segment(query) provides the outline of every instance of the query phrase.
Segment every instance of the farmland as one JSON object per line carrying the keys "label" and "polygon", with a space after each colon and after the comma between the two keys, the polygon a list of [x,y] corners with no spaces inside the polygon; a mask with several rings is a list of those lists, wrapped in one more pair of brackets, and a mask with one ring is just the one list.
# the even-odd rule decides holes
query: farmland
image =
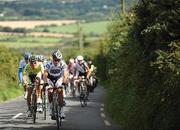
{"label": "farmland", "polygon": [[[28,51],[32,52],[36,54],[40,54],[49,55],[51,51],[55,49],[59,49],[63,52],[64,56],[65,60],[66,59],[74,55],[78,55],[80,53],[79,50],[79,41],[78,28],[77,23],[74,22],[76,21],[69,21],[63,22],[65,21],[58,20],[60,24],[55,24],[56,20],[51,22],[43,21],[16,21],[16,23],[10,23],[13,22],[8,20],[6,24],[4,21],[2,25],[0,21],[0,26],[10,25],[8,26],[11,28],[18,27],[18,28],[22,27],[27,29],[28,30],[24,33],[14,32],[0,32],[0,46],[4,46],[10,48],[17,51],[21,53]],[[84,45],[84,49],[83,51],[86,55],[87,53],[92,56],[96,54],[98,50],[98,46],[99,46],[97,41],[100,39],[102,34],[106,32],[106,28],[109,22],[107,21],[99,21],[101,22],[80,23],[80,27],[82,28],[83,39]],[[42,23],[47,23],[49,24],[44,24]],[[44,31],[44,30],[48,30],[49,31]],[[23,24],[23,22],[27,23]]]}
{"label": "farmland", "polygon": [[[109,22],[107,21],[102,21],[98,22],[84,23],[80,23],[80,25],[82,28],[82,32],[86,34],[90,34],[92,33],[97,34],[101,34],[105,32],[106,30],[106,28]],[[41,32],[46,29],[47,31],[57,33],[73,33],[77,32],[77,29],[78,27],[77,23],[73,23],[75,24],[67,24],[63,26],[43,26],[37,27],[36,26],[35,31],[39,31]]]}
{"label": "farmland", "polygon": [[32,20],[28,21],[0,21],[0,26],[5,27],[18,28],[22,28],[31,29],[37,26],[44,25],[62,25],[76,23],[76,20]]}

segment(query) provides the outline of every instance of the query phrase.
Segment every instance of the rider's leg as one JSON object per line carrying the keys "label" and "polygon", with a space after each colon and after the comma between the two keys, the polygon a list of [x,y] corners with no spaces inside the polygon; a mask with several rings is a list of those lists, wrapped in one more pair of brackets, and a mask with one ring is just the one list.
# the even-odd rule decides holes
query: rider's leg
{"label": "rider's leg", "polygon": [[28,94],[27,90],[26,85],[23,85],[24,91],[24,99],[27,100],[27,94]]}
{"label": "rider's leg", "polygon": [[[62,89],[58,89],[59,103],[59,104],[61,108],[61,118],[65,118],[65,115],[63,110],[64,108],[65,103],[66,105],[65,100],[65,93],[64,86]],[[63,77],[61,78],[56,82],[56,86],[61,86],[62,85]]]}
{"label": "rider's leg", "polygon": [[37,74],[35,79],[36,85],[36,89],[37,99],[37,103],[40,103],[41,105],[42,101],[42,85],[40,85],[42,81],[41,80],[41,74],[39,74],[41,73]]}
{"label": "rider's leg", "polygon": [[52,105],[53,96],[52,92],[53,94],[53,89],[51,88],[50,90],[50,88],[46,91],[48,91],[48,95],[49,107],[49,113],[52,117]]}
{"label": "rider's leg", "polygon": [[76,89],[77,90],[79,91],[77,91],[79,95],[80,93],[80,91],[79,80],[77,79],[78,80],[74,80],[74,85]]}

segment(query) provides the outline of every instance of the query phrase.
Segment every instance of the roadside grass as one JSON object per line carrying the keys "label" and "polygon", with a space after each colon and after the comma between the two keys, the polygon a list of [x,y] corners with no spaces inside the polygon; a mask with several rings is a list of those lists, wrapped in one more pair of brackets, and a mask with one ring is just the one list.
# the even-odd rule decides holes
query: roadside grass
{"label": "roadside grass", "polygon": [[[107,21],[102,21],[98,22],[84,23],[82,23],[80,25],[82,28],[83,33],[88,34],[94,33],[95,34],[101,34],[105,32],[106,32],[106,27],[107,27],[109,22]],[[76,24],[69,24],[71,25],[57,26],[49,26],[37,27],[33,30],[43,32],[45,30],[50,31],[48,32],[59,33],[76,33],[78,28],[78,25]]]}
{"label": "roadside grass", "polygon": [[23,95],[23,88],[18,88],[18,86],[14,84],[12,84],[9,86],[7,86],[8,82],[6,81],[0,81],[1,86],[0,87],[0,102],[2,102],[16,97],[19,96]]}

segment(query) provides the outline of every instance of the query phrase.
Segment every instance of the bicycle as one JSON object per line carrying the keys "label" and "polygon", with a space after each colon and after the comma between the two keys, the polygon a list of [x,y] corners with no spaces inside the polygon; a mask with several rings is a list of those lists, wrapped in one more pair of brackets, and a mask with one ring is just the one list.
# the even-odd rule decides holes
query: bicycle
{"label": "bicycle", "polygon": [[[57,82],[55,81],[53,81],[53,86],[50,88],[53,89],[53,93],[52,108],[52,117],[56,119],[57,130],[59,130],[60,126],[62,126],[62,125],[61,110],[64,104],[63,103],[64,99],[63,98],[63,90],[64,92],[63,87],[65,86],[62,86],[56,87],[55,83]],[[56,91],[60,91],[60,95],[61,94],[59,97],[59,93]]]}
{"label": "bicycle", "polygon": [[32,92],[31,99],[32,97],[31,102],[32,102],[31,105],[31,110],[33,121],[34,124],[36,122],[36,118],[37,106],[37,97],[36,90],[36,86],[40,85],[44,85],[42,84],[40,84],[37,82],[33,83],[28,84],[28,86],[32,86]]}
{"label": "bicycle", "polygon": [[87,101],[88,93],[87,89],[86,80],[84,76],[82,76],[80,80],[80,84],[79,82],[80,88],[80,99],[81,107],[87,106]]}

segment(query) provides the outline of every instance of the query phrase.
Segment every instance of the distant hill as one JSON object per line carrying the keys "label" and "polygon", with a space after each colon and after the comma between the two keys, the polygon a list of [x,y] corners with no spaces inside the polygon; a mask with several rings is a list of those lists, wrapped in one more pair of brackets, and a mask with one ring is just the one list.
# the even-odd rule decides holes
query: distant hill
{"label": "distant hill", "polygon": [[[93,21],[101,20],[105,20],[109,18],[112,12],[119,12],[119,6],[120,0],[4,0],[0,1],[0,20],[4,20],[31,19],[83,19]],[[126,2],[128,3],[133,0],[127,0]]]}

